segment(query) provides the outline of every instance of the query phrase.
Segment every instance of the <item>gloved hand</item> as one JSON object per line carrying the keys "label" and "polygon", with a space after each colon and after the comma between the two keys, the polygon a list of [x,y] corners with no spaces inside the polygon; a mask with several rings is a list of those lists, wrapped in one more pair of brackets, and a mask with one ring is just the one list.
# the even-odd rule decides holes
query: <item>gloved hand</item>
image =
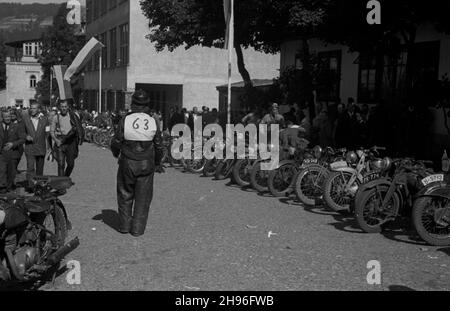
{"label": "gloved hand", "polygon": [[155,172],[160,174],[165,173],[165,170],[163,166],[161,165],[157,165],[159,166],[156,166]]}

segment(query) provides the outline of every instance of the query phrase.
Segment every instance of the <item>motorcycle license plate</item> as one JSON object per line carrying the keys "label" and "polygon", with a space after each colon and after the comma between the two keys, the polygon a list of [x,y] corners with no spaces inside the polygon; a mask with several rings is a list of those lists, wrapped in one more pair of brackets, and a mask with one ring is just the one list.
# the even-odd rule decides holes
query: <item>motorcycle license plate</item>
{"label": "motorcycle license plate", "polygon": [[317,164],[318,162],[318,160],[316,159],[305,159],[302,164],[303,167],[307,165],[313,164]]}
{"label": "motorcycle license plate", "polygon": [[427,177],[422,180],[423,185],[426,186],[432,183],[437,182],[443,182],[444,180],[444,175],[442,174],[435,174],[437,175],[432,175]]}
{"label": "motorcycle license plate", "polygon": [[338,161],[336,162],[335,162],[331,164],[330,163],[330,167],[333,171],[334,170],[341,168],[348,167],[348,165],[346,161]]}
{"label": "motorcycle license plate", "polygon": [[373,173],[369,174],[366,174],[368,175],[364,176],[363,182],[366,183],[367,183],[380,178],[380,174],[378,173]]}

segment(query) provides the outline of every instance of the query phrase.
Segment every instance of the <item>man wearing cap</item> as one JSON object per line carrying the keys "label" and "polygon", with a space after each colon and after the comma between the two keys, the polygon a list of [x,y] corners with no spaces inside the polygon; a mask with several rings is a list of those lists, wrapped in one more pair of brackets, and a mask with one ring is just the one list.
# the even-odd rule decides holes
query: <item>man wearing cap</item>
{"label": "man wearing cap", "polygon": [[264,117],[261,122],[261,124],[266,124],[269,126],[273,124],[276,124],[280,125],[280,129],[285,127],[285,120],[283,116],[279,113],[279,107],[277,103],[273,103],[271,107],[271,112],[264,116]]}
{"label": "man wearing cap", "polygon": [[112,141],[111,148],[114,156],[119,159],[119,166],[117,176],[117,194],[119,217],[119,232],[125,234],[129,233],[136,237],[142,236],[145,232],[150,206],[153,196],[153,190],[154,172],[160,173],[164,172],[160,165],[163,147],[162,142],[161,132],[155,119],[150,116],[150,100],[146,92],[139,90],[132,95],[131,112],[126,115],[119,123],[114,137]]}

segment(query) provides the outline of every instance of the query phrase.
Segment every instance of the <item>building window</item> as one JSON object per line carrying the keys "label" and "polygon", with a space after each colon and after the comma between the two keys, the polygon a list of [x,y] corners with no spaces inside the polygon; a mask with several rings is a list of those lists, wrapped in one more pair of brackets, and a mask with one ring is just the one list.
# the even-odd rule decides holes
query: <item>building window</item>
{"label": "building window", "polygon": [[93,4],[93,0],[87,0],[86,3],[86,23],[89,24],[92,22]]}
{"label": "building window", "polygon": [[30,88],[36,88],[37,84],[37,79],[35,75],[31,75],[29,80],[29,84]]}
{"label": "building window", "polygon": [[92,18],[92,21],[94,21],[98,19],[99,17],[99,12],[100,14],[99,9],[100,11],[99,5],[100,1],[98,0],[93,0]]}
{"label": "building window", "polygon": [[125,24],[120,26],[120,65],[125,66],[129,64],[129,24]]}
{"label": "building window", "polygon": [[107,68],[108,60],[108,51],[107,36],[107,32],[103,33],[99,36],[99,40],[105,47],[101,49],[102,55],[102,69]]}
{"label": "building window", "polygon": [[107,8],[108,0],[99,0],[100,4],[100,16],[104,16],[107,12]]}
{"label": "building window", "polygon": [[25,43],[24,46],[24,56],[33,56],[33,47],[32,43]]}
{"label": "building window", "polygon": [[113,68],[117,66],[117,33],[116,28],[114,28],[109,31],[110,36],[109,46],[110,52],[109,51],[110,56],[110,60],[109,67]]}
{"label": "building window", "polygon": [[318,74],[316,83],[317,99],[320,101],[333,101],[337,100],[340,96],[341,65],[341,59],[342,53],[339,49],[335,51],[323,52],[318,52]]}
{"label": "building window", "polygon": [[125,109],[125,93],[122,91],[117,91],[116,96],[116,108],[117,110],[121,110]]}
{"label": "building window", "polygon": [[381,82],[379,75],[380,74],[378,58],[372,53],[361,53],[359,59],[359,69],[358,92],[358,101],[361,102],[369,103],[377,101],[379,98],[379,93]]}

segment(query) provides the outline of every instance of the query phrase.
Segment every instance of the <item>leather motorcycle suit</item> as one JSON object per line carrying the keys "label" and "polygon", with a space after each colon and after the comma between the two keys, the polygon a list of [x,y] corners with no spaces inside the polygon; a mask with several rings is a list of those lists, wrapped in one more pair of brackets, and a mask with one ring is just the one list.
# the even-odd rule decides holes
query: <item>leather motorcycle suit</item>
{"label": "leather motorcycle suit", "polygon": [[160,165],[163,147],[161,133],[158,128],[152,141],[134,141],[126,140],[124,135],[125,127],[125,119],[129,116],[133,119],[133,113],[130,113],[120,122],[111,147],[114,156],[119,157],[119,166],[117,176],[117,196],[119,216],[119,231],[122,233],[130,233],[135,236],[140,236],[144,234],[147,224],[150,206],[153,198],[153,187],[154,175],[156,167]]}

